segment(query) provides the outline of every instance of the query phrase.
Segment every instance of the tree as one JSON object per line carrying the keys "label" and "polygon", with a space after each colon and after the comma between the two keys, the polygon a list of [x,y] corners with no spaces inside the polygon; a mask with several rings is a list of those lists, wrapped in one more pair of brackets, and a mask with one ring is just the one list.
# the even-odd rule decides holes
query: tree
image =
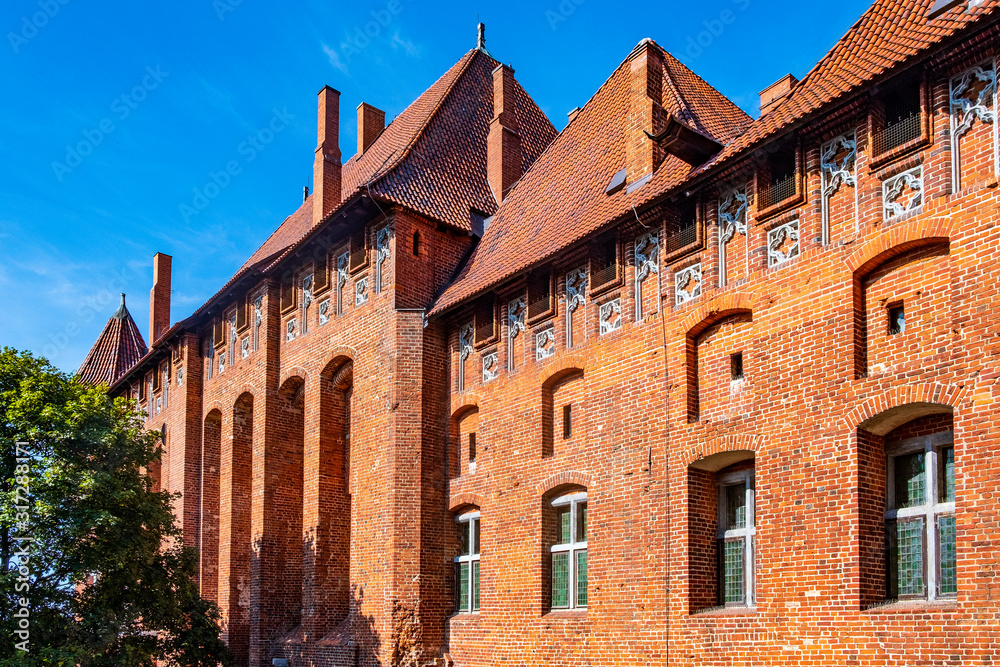
{"label": "tree", "polygon": [[159,456],[159,434],[146,432],[133,401],[109,398],[104,387],[87,387],[33,355],[6,348],[0,354],[0,564],[0,595],[4,608],[0,618],[0,667],[47,665],[81,666],[153,666],[156,660],[183,666],[230,664],[230,655],[220,637],[218,608],[200,597],[195,578],[197,557],[193,549],[184,547],[171,508],[172,494],[153,491],[153,480],[144,472]]}

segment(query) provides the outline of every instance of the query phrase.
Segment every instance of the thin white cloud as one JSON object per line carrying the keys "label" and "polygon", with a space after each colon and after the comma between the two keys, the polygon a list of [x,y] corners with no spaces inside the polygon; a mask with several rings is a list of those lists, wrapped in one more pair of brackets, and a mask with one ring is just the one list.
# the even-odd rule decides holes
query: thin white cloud
{"label": "thin white cloud", "polygon": [[394,33],[391,44],[394,50],[402,49],[408,57],[418,57],[420,54],[420,48],[411,40],[402,38],[398,30]]}
{"label": "thin white cloud", "polygon": [[324,52],[328,57],[331,65],[345,74],[348,74],[348,69],[346,63],[344,63],[336,49],[323,43],[322,47]]}

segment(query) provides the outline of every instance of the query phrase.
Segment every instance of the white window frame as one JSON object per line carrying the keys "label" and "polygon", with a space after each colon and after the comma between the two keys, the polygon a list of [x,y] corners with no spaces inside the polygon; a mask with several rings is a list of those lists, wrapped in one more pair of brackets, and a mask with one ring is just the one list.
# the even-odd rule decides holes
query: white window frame
{"label": "white window frame", "polygon": [[[588,551],[588,540],[577,541],[577,521],[579,505],[587,503],[587,492],[583,491],[558,497],[551,502],[552,508],[570,507],[570,543],[552,545],[550,549],[550,556],[556,554],[567,553],[569,565],[568,570],[568,606],[562,607],[551,606],[551,591],[549,603],[552,610],[586,610],[588,605],[577,605],[577,553]],[[550,559],[550,579],[553,565]],[[588,581],[589,579],[589,553],[588,555]]]}
{"label": "white window frame", "polygon": [[[754,607],[756,603],[755,586],[756,517],[755,502],[755,469],[749,469],[721,475],[718,480],[718,525],[717,540],[720,551],[719,558],[718,584],[720,605]],[[743,539],[744,551],[743,576],[744,584],[743,601],[738,603],[725,603],[724,556],[724,545],[727,540]],[[726,488],[738,484],[745,484],[745,499],[746,515],[744,528],[727,528],[728,513]]]}
{"label": "white window frame", "polygon": [[[940,563],[938,540],[937,520],[943,516],[955,516],[955,501],[940,502],[941,452],[947,448],[954,448],[954,432],[950,430],[930,435],[906,439],[886,449],[886,509],[884,517],[886,522],[916,518],[923,518],[924,524],[924,596],[907,596],[903,599],[925,599],[931,601],[939,599],[956,599],[955,593],[941,594],[938,590],[938,578]],[[895,458],[922,451],[924,455],[924,505],[895,509]],[[888,530],[885,537],[888,541]]]}
{"label": "white window frame", "polygon": [[[464,513],[455,518],[455,523],[460,525],[460,530],[468,530],[469,555],[460,554],[454,558],[454,563],[458,565],[467,563],[469,568],[469,575],[468,598],[465,602],[466,607],[464,608],[458,604],[458,584],[456,572],[455,593],[455,614],[479,614],[481,605],[475,606],[475,596],[474,573],[478,567],[481,579],[480,551],[476,551],[475,538],[475,528],[477,523],[481,534],[481,526],[480,513],[478,510]],[[481,587],[480,589],[480,603],[481,601]]]}

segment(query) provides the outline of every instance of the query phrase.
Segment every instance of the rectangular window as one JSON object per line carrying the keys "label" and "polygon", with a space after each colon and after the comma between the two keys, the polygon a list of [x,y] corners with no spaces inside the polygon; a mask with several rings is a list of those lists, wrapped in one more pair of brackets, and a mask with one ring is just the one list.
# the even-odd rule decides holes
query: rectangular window
{"label": "rectangular window", "polygon": [[563,439],[569,439],[572,435],[572,405],[567,405],[563,406]]}
{"label": "rectangular window", "polygon": [[469,433],[468,440],[468,459],[471,471],[474,471],[477,456],[476,433]]}
{"label": "rectangular window", "polygon": [[954,449],[950,432],[910,439],[893,447],[888,456],[887,475],[888,500],[886,514],[887,599],[937,598],[956,595],[957,589],[957,558],[956,554]]}
{"label": "rectangular window", "polygon": [[475,334],[477,344],[485,343],[493,340],[496,334],[495,321],[495,300],[494,295],[490,294],[476,302],[474,314]]}
{"label": "rectangular window", "polygon": [[351,233],[349,250],[350,254],[349,267],[350,272],[352,273],[368,265],[368,253],[366,229],[363,226]]}
{"label": "rectangular window", "polygon": [[896,303],[888,307],[888,331],[889,335],[896,335],[905,332],[905,312],[903,303]]}
{"label": "rectangular window", "polygon": [[460,554],[454,559],[455,569],[455,609],[457,613],[479,612],[480,606],[480,520],[478,511],[473,511],[460,516],[455,520],[458,526],[460,541]]}
{"label": "rectangular window", "polygon": [[666,239],[666,253],[671,254],[697,242],[697,200],[692,197],[680,204],[676,213],[675,223],[670,229]]}
{"label": "rectangular window", "polygon": [[881,115],[877,119],[873,133],[874,153],[880,155],[917,139],[921,137],[921,84],[918,76],[908,75],[886,90],[880,99]]}
{"label": "rectangular window", "polygon": [[739,352],[731,355],[731,381],[736,382],[744,379],[744,374],[743,353]]}
{"label": "rectangular window", "polygon": [[754,578],[753,573],[755,524],[753,470],[745,470],[721,476],[719,488],[718,583],[719,604],[725,606],[750,606],[754,604]]}
{"label": "rectangular window", "polygon": [[559,537],[559,542],[551,547],[551,609],[584,609],[587,605],[587,506],[585,493],[576,493],[553,500]]}
{"label": "rectangular window", "polygon": [[620,277],[620,267],[617,235],[612,235],[595,243],[592,249],[591,266],[591,290],[597,290],[617,282]]}
{"label": "rectangular window", "polygon": [[529,320],[536,320],[545,317],[554,311],[551,286],[551,275],[548,269],[534,273],[529,277],[528,286],[528,309],[527,316]]}
{"label": "rectangular window", "polygon": [[761,207],[765,209],[787,200],[796,195],[796,148],[792,146],[771,154],[768,160],[766,169],[762,172]]}

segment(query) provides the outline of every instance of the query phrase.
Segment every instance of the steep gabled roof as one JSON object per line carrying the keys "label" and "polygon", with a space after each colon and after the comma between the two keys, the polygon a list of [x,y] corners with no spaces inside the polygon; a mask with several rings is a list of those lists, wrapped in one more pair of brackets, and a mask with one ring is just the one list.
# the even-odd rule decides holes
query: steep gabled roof
{"label": "steep gabled roof", "polygon": [[[630,102],[631,78],[629,59],[624,61],[515,187],[501,207],[475,251],[458,276],[437,301],[433,312],[438,312],[524,270],[578,241],[625,213],[647,195],[641,189],[631,193],[623,189],[614,194],[605,194],[612,176],[626,165],[625,134]],[[669,54],[664,52],[663,109],[723,145],[734,140],[754,121],[743,111]],[[670,155],[658,171],[686,177],[692,170],[691,166]]]}
{"label": "steep gabled roof", "polygon": [[134,321],[125,305],[125,295],[122,293],[120,306],[110,319],[88,354],[77,374],[80,381],[95,385],[104,383],[110,385],[117,381],[140,359],[147,353],[146,344]]}
{"label": "steep gabled roof", "polygon": [[[437,314],[544,260],[615,220],[630,208],[645,205],[715,171],[810,118],[818,109],[863,87],[900,64],[923,53],[997,8],[1000,0],[985,0],[976,8],[963,1],[933,19],[927,20],[934,0],[877,0],[778,106],[755,122],[740,122],[740,113],[732,104],[668,55],[664,66],[673,81],[694,80],[694,94],[702,96],[717,127],[714,136],[725,148],[707,163],[694,170],[675,159],[666,159],[648,183],[629,195],[622,191],[608,198],[603,191],[612,174],[623,165],[624,148],[621,123],[627,108],[627,71],[620,66],[503,204],[484,238],[456,280],[441,295],[431,311]],[[711,126],[683,118],[685,122],[704,131]]]}
{"label": "steep gabled roof", "polygon": [[[473,48],[385,128],[364,154],[352,156],[342,167],[342,202],[362,191],[409,208],[461,230],[471,231],[470,208],[491,216],[498,205],[490,190],[487,178],[487,136],[493,109],[492,70],[500,64],[483,51]],[[523,172],[535,161],[557,134],[555,128],[520,85],[516,84],[516,115],[521,131]],[[294,214],[288,217],[242,267],[247,268],[278,254],[304,237],[312,227],[310,197]]]}

